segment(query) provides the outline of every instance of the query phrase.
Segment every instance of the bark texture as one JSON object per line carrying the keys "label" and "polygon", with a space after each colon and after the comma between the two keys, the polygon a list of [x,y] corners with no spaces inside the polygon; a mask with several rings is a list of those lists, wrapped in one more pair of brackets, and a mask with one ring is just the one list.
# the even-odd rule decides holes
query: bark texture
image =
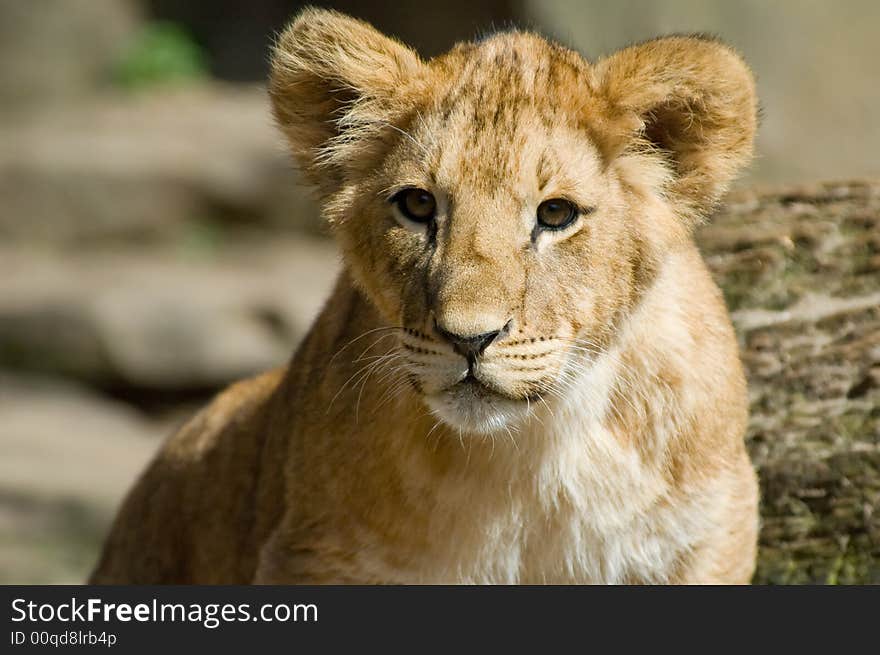
{"label": "bark texture", "polygon": [[853,182],[775,191],[744,192],[731,196],[726,207],[699,231],[698,240],[732,311],[748,376],[751,400],[748,447],[761,480],[763,521],[756,583],[802,583],[835,584],[880,583],[880,183]]}

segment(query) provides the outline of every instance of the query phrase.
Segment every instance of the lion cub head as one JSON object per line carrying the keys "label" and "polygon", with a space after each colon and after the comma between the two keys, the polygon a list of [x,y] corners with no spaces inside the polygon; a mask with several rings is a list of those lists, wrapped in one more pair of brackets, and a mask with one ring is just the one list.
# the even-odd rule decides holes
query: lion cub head
{"label": "lion cub head", "polygon": [[450,425],[472,432],[492,432],[524,418],[532,401],[562,393],[577,371],[604,349],[652,281],[665,256],[688,241],[691,227],[715,203],[736,171],[750,158],[756,119],[756,101],[750,71],[736,54],[717,41],[671,36],[628,48],[595,63],[531,33],[509,32],[458,47],[425,63],[411,50],[364,23],[330,11],[306,10],[282,33],[274,53],[270,89],[275,115],[300,165],[322,196],[324,212],[340,241],[349,273],[389,325],[400,327],[397,346],[413,384],[433,412]]}

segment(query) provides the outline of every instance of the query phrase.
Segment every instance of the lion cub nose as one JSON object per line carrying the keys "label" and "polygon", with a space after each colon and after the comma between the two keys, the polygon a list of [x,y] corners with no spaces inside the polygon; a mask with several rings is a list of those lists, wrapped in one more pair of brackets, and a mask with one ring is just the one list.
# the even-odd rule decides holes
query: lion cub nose
{"label": "lion cub nose", "polygon": [[453,345],[454,350],[466,358],[469,363],[473,363],[475,359],[481,355],[489,345],[499,338],[504,336],[509,331],[510,325],[510,320],[501,329],[473,335],[468,335],[456,334],[446,329],[435,321],[435,328],[437,332]]}

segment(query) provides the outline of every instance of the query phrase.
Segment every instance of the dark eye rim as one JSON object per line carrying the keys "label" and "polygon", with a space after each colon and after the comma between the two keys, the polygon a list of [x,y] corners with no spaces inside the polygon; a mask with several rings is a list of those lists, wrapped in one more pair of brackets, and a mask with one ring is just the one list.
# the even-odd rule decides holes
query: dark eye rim
{"label": "dark eye rim", "polygon": [[[594,211],[594,207],[586,207],[578,205],[577,203],[564,197],[552,197],[544,200],[539,203],[535,213],[538,228],[545,231],[561,231],[570,227],[582,216],[588,215]],[[566,220],[558,225],[553,225],[543,222],[540,216],[540,209],[544,204],[549,202],[559,202],[564,203],[569,206],[570,212]]]}
{"label": "dark eye rim", "polygon": [[[437,208],[437,200],[433,193],[421,187],[406,187],[396,192],[389,198],[389,202],[397,207],[403,216],[409,220],[419,224],[429,224],[436,218]],[[430,215],[423,217],[417,216],[411,213],[406,206],[405,199],[407,194],[414,191],[422,192],[431,196],[434,202],[434,209]]]}

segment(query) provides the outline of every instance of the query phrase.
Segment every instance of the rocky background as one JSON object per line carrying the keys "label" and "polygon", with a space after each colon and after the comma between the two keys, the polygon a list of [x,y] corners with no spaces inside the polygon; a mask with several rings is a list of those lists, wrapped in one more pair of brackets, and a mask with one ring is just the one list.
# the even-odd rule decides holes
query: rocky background
{"label": "rocky background", "polygon": [[[0,0],[0,582],[81,582],[94,560],[103,532],[121,495],[164,437],[213,392],[235,379],[285,361],[328,292],[338,266],[335,252],[272,127],[262,85],[268,39],[297,5],[280,1],[177,3],[154,0]],[[434,53],[490,24],[533,23],[594,54],[659,32],[715,31],[740,47],[758,71],[765,111],[757,165],[697,238],[730,304],[749,377],[753,411],[747,441],[762,481],[763,523],[757,583],[880,583],[880,171],[877,105],[876,64],[880,56],[866,26],[880,20],[877,4],[852,0],[834,12],[818,6],[805,13],[789,1],[739,4],[689,1],[608,3],[514,2],[465,2],[430,17],[428,35],[422,8],[375,2],[335,3]]]}

